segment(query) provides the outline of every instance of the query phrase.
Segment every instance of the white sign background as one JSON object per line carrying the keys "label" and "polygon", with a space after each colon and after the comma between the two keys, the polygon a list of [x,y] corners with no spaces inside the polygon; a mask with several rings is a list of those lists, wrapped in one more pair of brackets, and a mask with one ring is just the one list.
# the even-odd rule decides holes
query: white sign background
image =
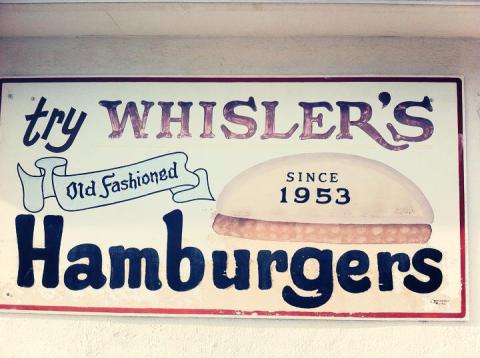
{"label": "white sign background", "polygon": [[[144,81],[140,79],[111,80],[107,79],[77,79],[73,82],[35,79],[5,80],[2,85],[0,132],[0,228],[0,309],[38,311],[197,315],[201,314],[282,317],[403,318],[464,318],[466,313],[464,240],[461,236],[460,196],[463,185],[460,178],[459,137],[461,82],[457,79],[345,78],[332,80],[291,78],[281,81],[229,79],[214,80],[162,79]],[[435,213],[431,238],[427,244],[380,245],[341,245],[306,243],[254,242],[243,240],[222,241],[212,236],[212,224],[216,209],[215,201],[197,201],[177,205],[168,193],[161,193],[107,207],[77,212],[64,212],[53,199],[46,200],[44,209],[36,215],[34,246],[43,247],[43,215],[63,215],[65,222],[60,253],[60,285],[52,290],[41,286],[42,263],[34,262],[35,284],[32,288],[17,287],[18,255],[15,228],[15,216],[26,213],[22,203],[22,190],[17,173],[18,162],[26,171],[35,172],[33,164],[38,158],[56,155],[44,149],[42,140],[28,148],[21,143],[26,126],[25,115],[33,113],[41,96],[47,98],[46,109],[58,108],[67,111],[72,107],[89,114],[73,145],[61,155],[69,161],[68,171],[79,173],[121,166],[168,153],[182,151],[188,153],[190,168],[205,168],[209,175],[211,192],[216,199],[224,186],[240,172],[266,160],[298,153],[329,152],[355,154],[385,163],[406,175],[423,191]],[[212,250],[251,249],[253,259],[258,248],[287,250],[289,255],[304,245],[333,250],[334,261],[343,253],[353,248],[362,250],[370,256],[372,288],[361,294],[352,294],[340,289],[337,282],[330,300],[321,307],[309,310],[292,307],[282,300],[281,290],[290,280],[288,273],[273,273],[273,288],[264,292],[256,288],[255,265],[251,266],[251,288],[242,292],[234,289],[218,290],[213,285],[207,262]],[[353,140],[336,140],[333,136],[325,140],[299,140],[300,129],[289,139],[261,140],[265,113],[259,102],[277,100],[276,128],[280,133],[303,121],[303,110],[297,102],[363,101],[372,104],[373,116],[370,123],[387,138],[391,137],[384,124],[393,122],[393,105],[405,101],[421,101],[427,94],[432,100],[433,112],[428,115],[436,127],[433,136],[425,142],[411,143],[409,149],[392,152],[379,145],[358,128],[352,127]],[[63,285],[63,273],[70,264],[65,257],[71,248],[82,243],[95,243],[103,252],[103,273],[109,274],[108,247],[120,245],[139,248],[154,247],[160,255],[160,276],[163,286],[159,291],[149,291],[143,286],[138,289],[124,288],[113,290],[106,285],[100,289],[70,290]],[[411,256],[421,247],[433,247],[444,253],[441,265],[443,283],[437,291],[423,295],[406,290],[401,283],[406,273],[394,272],[394,291],[380,292],[374,257],[379,251],[404,252]],[[190,122],[191,138],[176,139],[180,124],[171,123],[173,138],[155,139],[160,129],[161,108],[157,105],[152,107],[146,127],[147,139],[135,139],[129,122],[120,139],[108,139],[111,127],[107,112],[98,101],[119,99],[124,102],[118,107],[120,117],[127,101],[135,101],[142,113],[141,101],[191,101]],[[162,219],[163,215],[178,207],[184,214],[183,245],[201,248],[207,261],[205,275],[199,286],[188,292],[174,292],[165,282],[166,229]],[[224,104],[233,100],[246,100],[254,96],[258,109],[255,113],[244,106],[236,112],[257,119],[258,129],[254,137],[243,140],[225,139],[219,127],[226,122],[221,112]],[[213,117],[213,139],[199,138],[203,128],[203,108],[198,105],[199,101],[217,101]],[[332,113],[324,111],[324,127],[339,125],[339,110],[335,105]],[[388,91],[392,97],[391,110],[382,110],[377,97],[381,91]],[[63,143],[62,134],[52,129],[51,142]],[[403,134],[418,135],[418,128],[402,127]],[[173,118],[181,114],[176,103],[172,109]],[[411,109],[410,114],[425,115],[425,111]],[[228,272],[233,273],[234,267],[230,264]]]}

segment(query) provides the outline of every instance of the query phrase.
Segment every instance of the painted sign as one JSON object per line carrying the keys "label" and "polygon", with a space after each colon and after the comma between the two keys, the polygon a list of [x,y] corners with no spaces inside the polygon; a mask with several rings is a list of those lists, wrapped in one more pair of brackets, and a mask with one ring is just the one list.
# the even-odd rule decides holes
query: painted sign
{"label": "painted sign", "polygon": [[388,77],[324,78],[87,78],[3,79],[1,92],[0,147],[0,235],[0,309],[10,311],[80,312],[134,314],[355,318],[464,319],[466,315],[464,186],[463,182],[462,85],[460,78]]}

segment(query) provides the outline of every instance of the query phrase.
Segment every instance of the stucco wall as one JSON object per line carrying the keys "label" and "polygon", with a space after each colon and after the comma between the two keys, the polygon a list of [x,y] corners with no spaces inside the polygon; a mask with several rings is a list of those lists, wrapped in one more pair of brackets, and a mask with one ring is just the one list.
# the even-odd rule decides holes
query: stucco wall
{"label": "stucco wall", "polygon": [[0,357],[64,357],[183,356],[187,355],[228,357],[233,356],[293,357],[308,356],[376,356],[413,357],[418,355],[440,357],[472,357],[480,355],[479,281],[476,274],[480,272],[480,238],[478,217],[480,213],[480,164],[476,157],[480,150],[480,41],[463,39],[339,38],[227,38],[203,39],[181,38],[84,38],[22,38],[0,39],[0,76],[82,75],[360,75],[373,74],[420,75],[462,75],[465,79],[466,135],[468,192],[467,196],[469,241],[468,245],[470,320],[466,322],[378,322],[302,320],[216,319],[30,315],[26,314],[0,314]]}

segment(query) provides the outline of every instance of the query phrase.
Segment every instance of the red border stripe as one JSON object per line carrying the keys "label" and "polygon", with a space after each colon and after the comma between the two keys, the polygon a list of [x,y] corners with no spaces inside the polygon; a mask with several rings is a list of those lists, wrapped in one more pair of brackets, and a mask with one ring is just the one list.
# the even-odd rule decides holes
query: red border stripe
{"label": "red border stripe", "polygon": [[0,308],[10,310],[33,311],[70,312],[110,313],[145,314],[164,314],[187,315],[214,315],[237,316],[277,316],[308,317],[341,317],[346,318],[350,317],[357,318],[462,318],[465,316],[461,313],[429,313],[419,312],[415,313],[407,312],[355,312],[351,313],[335,312],[309,311],[284,311],[250,310],[216,309],[200,309],[194,308],[190,309],[174,308],[151,308],[129,307],[104,307],[60,306],[22,305],[0,305]]}

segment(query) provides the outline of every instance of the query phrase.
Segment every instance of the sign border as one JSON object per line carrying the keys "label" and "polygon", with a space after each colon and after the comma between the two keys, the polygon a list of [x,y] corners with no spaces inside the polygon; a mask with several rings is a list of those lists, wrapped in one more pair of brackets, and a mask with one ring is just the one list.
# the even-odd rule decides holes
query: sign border
{"label": "sign border", "polygon": [[145,83],[152,82],[236,83],[243,82],[247,83],[318,82],[324,83],[333,82],[406,82],[437,83],[455,83],[457,92],[457,129],[459,174],[460,249],[461,293],[461,312],[358,312],[348,313],[340,312],[284,310],[280,311],[256,310],[158,308],[61,306],[0,304],[0,312],[21,311],[27,313],[39,312],[52,313],[102,313],[126,315],[190,316],[214,316],[251,318],[258,317],[283,318],[316,318],[314,317],[357,319],[363,318],[382,319],[454,319],[463,320],[467,319],[466,296],[466,245],[465,210],[464,142],[463,103],[463,89],[462,78],[455,76],[431,76],[392,76],[330,76],[326,77],[318,76],[295,76],[237,77],[209,76],[204,77],[144,76],[121,77],[117,76],[84,77],[77,76],[73,77],[6,77],[0,78],[0,101],[3,94],[3,85],[7,83],[61,83],[70,82],[77,83],[84,82],[88,83],[129,82]]}

